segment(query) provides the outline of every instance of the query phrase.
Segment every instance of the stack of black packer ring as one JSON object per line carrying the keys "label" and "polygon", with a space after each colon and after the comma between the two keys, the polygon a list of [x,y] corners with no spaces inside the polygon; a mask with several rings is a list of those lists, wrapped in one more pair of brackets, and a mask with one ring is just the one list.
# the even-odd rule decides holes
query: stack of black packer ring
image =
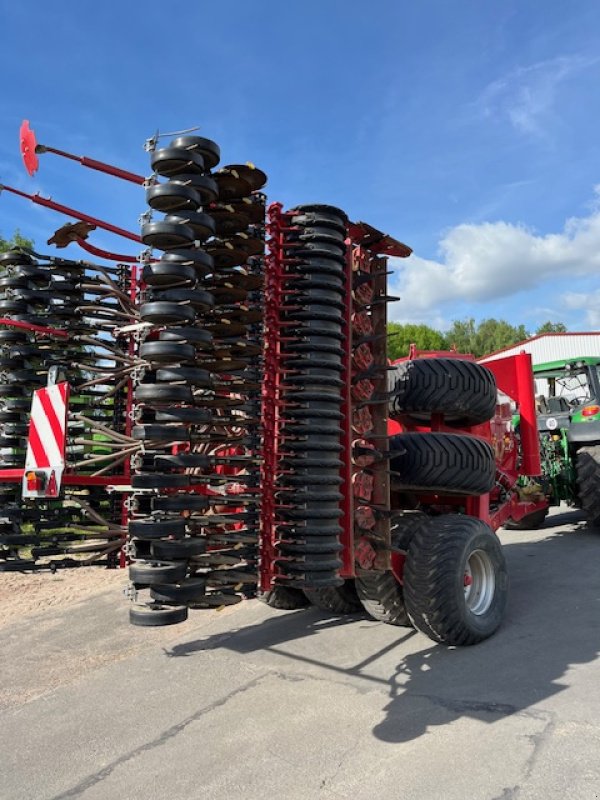
{"label": "stack of black packer ring", "polygon": [[215,307],[206,317],[205,324],[213,335],[214,348],[208,366],[218,377],[214,402],[220,407],[222,423],[214,432],[222,438],[212,450],[213,456],[222,456],[221,485],[215,485],[216,494],[211,497],[211,516],[205,528],[208,546],[204,559],[209,585],[213,585],[215,602],[236,603],[241,597],[255,595],[257,582],[259,489],[259,407],[262,378],[262,343],[265,198],[260,191],[266,183],[266,175],[251,164],[226,166],[213,175],[219,187],[219,203],[210,207],[216,223],[216,237],[206,245],[214,260],[214,272],[210,288],[216,299]]}
{"label": "stack of black packer ring", "polygon": [[278,565],[286,585],[306,589],[340,586],[344,581],[339,575],[341,496],[340,461],[342,421],[342,343],[346,335],[344,316],[344,299],[346,288],[346,232],[347,218],[343,211],[327,205],[304,205],[292,210],[291,225],[285,234],[284,250],[288,276],[283,287],[283,303],[279,318],[287,340],[281,354],[282,371],[281,394],[283,402],[280,427],[283,474],[279,479],[277,495],[277,532]]}
{"label": "stack of black packer ring", "polygon": [[[112,353],[86,346],[85,341],[98,334],[101,324],[93,316],[95,297],[102,294],[102,313],[106,315],[114,306],[113,291],[120,292],[125,277],[116,270],[110,278],[105,268],[98,268],[104,275],[95,274],[95,265],[42,256],[35,257],[23,249],[0,254],[0,264],[3,268],[0,280],[0,315],[14,323],[41,327],[44,331],[7,324],[0,328],[0,469],[22,469],[25,463],[32,395],[35,390],[46,386],[50,370],[54,367],[60,380],[68,380],[71,388],[66,454],[67,463],[81,460],[80,473],[86,473],[84,461],[92,458],[87,473],[93,472],[102,443],[93,441],[84,424],[98,423],[123,434],[125,423],[121,392],[99,385],[84,387],[91,371],[114,368]],[[2,484],[2,503],[0,529],[0,571],[81,566],[83,554],[97,564],[98,554],[107,556],[109,566],[115,564],[123,538],[118,504],[99,486],[80,487],[65,486],[57,499],[21,500],[21,481]],[[111,390],[110,402],[103,405],[105,393]]]}
{"label": "stack of black packer ring", "polygon": [[[182,136],[151,154],[154,173],[168,179],[160,184],[156,177],[147,190],[147,201],[153,209],[167,214],[162,221],[145,221],[141,239],[150,247],[165,251],[157,262],[147,256],[142,275],[141,321],[147,324],[139,350],[142,367],[134,393],[136,424],[132,435],[143,444],[143,451],[134,458],[129,529],[135,561],[130,567],[130,577],[135,589],[150,587],[151,602],[134,604],[129,615],[132,623],[140,625],[165,625],[185,620],[189,607],[213,607],[240,601],[247,587],[256,588],[256,494],[249,491],[252,476],[253,448],[258,423],[250,396],[260,388],[257,336],[250,329],[260,321],[261,266],[239,266],[261,253],[265,243],[251,225],[264,222],[264,200],[251,195],[267,178],[258,170],[246,166],[252,181],[231,167],[210,174],[221,158],[217,144],[198,136]],[[256,308],[244,304],[250,293],[256,294]]]}

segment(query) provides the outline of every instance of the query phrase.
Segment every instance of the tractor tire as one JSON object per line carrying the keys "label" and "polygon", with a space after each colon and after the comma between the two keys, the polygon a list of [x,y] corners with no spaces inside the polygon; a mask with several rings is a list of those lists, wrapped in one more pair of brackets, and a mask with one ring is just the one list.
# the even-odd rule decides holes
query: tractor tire
{"label": "tractor tire", "polygon": [[331,587],[304,589],[304,594],[312,605],[324,611],[336,614],[344,614],[355,613],[361,609],[361,602],[359,598],[353,581],[346,580],[343,585],[335,587]]}
{"label": "tractor tire", "polygon": [[407,361],[396,365],[392,376],[393,386],[390,401],[390,416],[395,417],[407,415],[418,421],[429,421],[432,414],[443,414],[446,423],[468,426],[486,422],[494,416],[497,396],[496,382],[493,373],[483,366],[471,361],[451,358],[427,358]]}
{"label": "tractor tire", "polygon": [[600,445],[583,447],[577,452],[576,465],[578,493],[582,508],[586,514],[588,522],[591,527],[600,529]]}
{"label": "tractor tire", "polygon": [[305,607],[309,605],[309,600],[301,590],[292,587],[276,586],[258,598],[272,608],[280,610],[293,610]]}
{"label": "tractor tire", "polygon": [[414,627],[436,642],[456,646],[473,645],[491,636],[501,624],[506,604],[508,589],[508,578],[503,551],[499,541],[492,529],[480,520],[463,515],[453,514],[431,518],[416,531],[408,550],[404,573],[404,597],[407,613]]}
{"label": "tractor tire", "polygon": [[468,435],[429,432],[427,433],[401,433],[390,438],[391,458],[391,470],[397,474],[393,484],[402,491],[435,492],[465,495],[481,495],[490,491],[495,484],[496,467],[494,450],[487,441]]}
{"label": "tractor tire", "polygon": [[[356,578],[356,589],[361,602],[366,612],[377,621],[399,626],[412,627],[405,608],[402,586],[391,571],[382,573],[373,571],[365,573]],[[392,550],[398,550],[407,551],[415,532],[423,526],[428,524],[428,517],[419,512],[410,512],[396,516],[392,521],[391,538]]]}
{"label": "tractor tire", "polygon": [[507,522],[504,527],[509,530],[532,530],[539,529],[544,523],[548,515],[549,510],[548,508],[544,508],[527,515],[517,521],[510,519]]}

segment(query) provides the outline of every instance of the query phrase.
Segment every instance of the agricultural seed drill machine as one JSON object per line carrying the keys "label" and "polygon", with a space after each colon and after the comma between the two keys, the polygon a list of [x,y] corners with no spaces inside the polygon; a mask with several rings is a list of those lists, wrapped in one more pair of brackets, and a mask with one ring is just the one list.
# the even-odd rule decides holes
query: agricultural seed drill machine
{"label": "agricultural seed drill machine", "polygon": [[[472,644],[492,635],[502,620],[508,581],[503,554],[494,531],[508,519],[518,520],[546,505],[544,498],[520,495],[519,478],[540,474],[531,364],[526,354],[494,362],[489,369],[458,353],[413,352],[390,366],[386,343],[388,256],[407,257],[411,249],[367,224],[350,222],[342,210],[318,203],[285,210],[279,203],[265,204],[265,174],[248,163],[217,168],[221,156],[216,143],[189,133],[147,143],[153,173],[149,178],[39,144],[26,123],[21,130],[21,150],[30,175],[37,169],[39,153],[53,153],[144,187],[148,206],[138,235],[36,195],[2,187],[74,218],[49,240],[60,248],[74,242],[109,266],[15,251],[4,255],[1,345],[4,376],[1,392],[3,514],[0,569],[81,563],[71,551],[94,547],[93,559],[108,551],[129,562],[133,624],[162,625],[184,621],[190,608],[220,607],[257,594],[275,608],[295,609],[310,603],[337,614],[364,607],[374,618],[398,625],[413,625],[438,642]],[[87,240],[96,226],[140,244],[141,253],[130,257],[99,249]],[[519,437],[512,430],[510,398],[519,405]]]}

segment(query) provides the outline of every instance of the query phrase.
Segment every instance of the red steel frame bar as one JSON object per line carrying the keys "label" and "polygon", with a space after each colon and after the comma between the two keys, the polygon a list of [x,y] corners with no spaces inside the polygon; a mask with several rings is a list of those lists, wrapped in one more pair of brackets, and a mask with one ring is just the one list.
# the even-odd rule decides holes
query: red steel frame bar
{"label": "red steel frame bar", "polygon": [[532,361],[530,354],[524,352],[510,357],[486,362],[485,366],[494,373],[498,385],[501,390],[518,402],[520,418],[519,428],[523,454],[523,461],[520,473],[532,476],[538,476],[542,473],[539,445],[533,376]]}
{"label": "red steel frame bar", "polygon": [[49,328],[30,323],[4,318],[0,318],[0,325],[20,328],[26,330],[35,332],[42,335],[54,336],[58,338],[68,338],[68,332],[60,329]]}
{"label": "red steel frame bar", "polygon": [[115,167],[103,162],[83,156],[78,156],[62,150],[40,144],[36,146],[35,151],[38,154],[47,152],[55,154],[68,159],[76,161],[85,167],[99,171],[139,185],[143,185],[145,180],[143,176]]}
{"label": "red steel frame bar", "polygon": [[259,587],[262,592],[269,592],[273,587],[274,561],[276,555],[275,546],[275,506],[274,499],[277,462],[277,435],[279,411],[280,343],[279,317],[278,310],[281,299],[281,272],[282,240],[281,223],[282,205],[274,202],[267,209],[268,252],[265,261],[264,314],[264,375],[261,393],[262,445],[261,479],[262,499],[260,510],[259,568]]}
{"label": "red steel frame bar", "polygon": [[[129,477],[120,475],[116,476],[91,476],[65,471],[62,478],[62,484],[67,485],[129,485]],[[22,469],[5,469],[0,471],[0,483],[20,483],[26,470]]]}
{"label": "red steel frame bar", "polygon": [[[77,238],[75,241],[80,247],[96,257],[122,263],[137,263],[138,259],[137,256],[132,256],[117,254],[95,247],[85,240],[81,238]],[[156,259],[151,259],[152,261],[156,261]]]}
{"label": "red steel frame bar", "polygon": [[[370,270],[373,277],[372,282],[375,303],[371,308],[374,332],[373,354],[376,367],[381,371],[376,383],[375,396],[379,399],[385,398],[387,402],[377,402],[371,409],[374,422],[373,432],[377,446],[383,445],[388,450],[388,438],[387,333],[387,257],[369,254]],[[375,567],[386,570],[390,568],[390,557],[391,537],[389,512],[391,503],[390,492],[389,461],[385,458],[376,462],[372,467],[374,481],[372,502],[381,512],[377,519],[375,532],[379,546]]]}
{"label": "red steel frame bar", "polygon": [[87,222],[103,229],[109,232],[114,233],[137,243],[142,243],[141,237],[131,232],[98,219],[66,206],[56,203],[50,199],[44,198],[37,194],[33,195],[3,184],[0,184],[0,191],[4,190],[29,200],[34,203],[51,209],[68,216],[74,217],[82,221]]}
{"label": "red steel frame bar", "polygon": [[340,470],[343,497],[341,502],[342,514],[340,521],[342,530],[340,540],[343,546],[340,556],[342,560],[340,575],[345,578],[350,578],[355,576],[354,559],[354,505],[352,475],[353,470],[352,461],[352,339],[353,287],[353,259],[351,242],[347,239],[346,266],[346,282],[344,298],[344,313],[345,337],[343,341],[342,372],[342,412],[343,416],[341,440],[342,450],[341,454],[342,466]]}

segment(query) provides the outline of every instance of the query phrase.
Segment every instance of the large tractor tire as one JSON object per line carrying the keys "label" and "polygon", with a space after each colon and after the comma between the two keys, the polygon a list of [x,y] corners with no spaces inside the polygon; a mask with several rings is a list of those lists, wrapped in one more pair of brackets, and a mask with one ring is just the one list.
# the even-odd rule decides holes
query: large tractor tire
{"label": "large tractor tire", "polygon": [[304,593],[311,604],[320,609],[327,612],[337,614],[343,614],[354,613],[360,610],[362,606],[355,587],[354,581],[346,580],[342,586],[336,587],[329,587],[309,589],[305,589]]}
{"label": "large tractor tire", "polygon": [[393,477],[394,487],[402,491],[439,492],[466,495],[481,495],[491,490],[495,484],[496,468],[494,451],[489,443],[481,439],[467,435],[430,432],[426,433],[402,433],[390,438],[390,447],[392,451],[391,470],[397,474]]}
{"label": "large tractor tire", "polygon": [[589,523],[592,527],[600,529],[600,445],[583,447],[577,452],[576,465],[578,492],[582,507],[587,517]]}
{"label": "large tractor tire", "polygon": [[[399,626],[411,626],[405,607],[402,586],[391,571],[385,572],[373,572],[364,573],[356,578],[356,587],[359,598],[366,612],[377,621]],[[427,524],[428,517],[419,512],[407,512],[397,516],[392,520],[391,533],[391,549],[406,552],[415,533],[423,524]]]}
{"label": "large tractor tire", "polygon": [[499,540],[490,527],[478,519],[457,514],[432,517],[416,531],[409,547],[404,574],[404,598],[408,616],[415,627],[436,642],[459,646],[476,644],[491,636],[501,624],[507,600],[508,578],[504,556]]}
{"label": "large tractor tire", "polygon": [[281,586],[276,586],[268,592],[258,597],[272,608],[280,610],[295,610],[300,608],[304,608],[309,605],[309,601],[305,596],[302,590],[291,587]]}
{"label": "large tractor tire", "polygon": [[497,396],[496,382],[493,374],[485,367],[472,361],[449,358],[426,358],[411,360],[395,365],[395,371],[391,373],[392,386],[390,404],[390,417],[408,415],[415,420],[428,422],[432,414],[444,414],[445,422],[465,426],[486,422],[494,416]]}

